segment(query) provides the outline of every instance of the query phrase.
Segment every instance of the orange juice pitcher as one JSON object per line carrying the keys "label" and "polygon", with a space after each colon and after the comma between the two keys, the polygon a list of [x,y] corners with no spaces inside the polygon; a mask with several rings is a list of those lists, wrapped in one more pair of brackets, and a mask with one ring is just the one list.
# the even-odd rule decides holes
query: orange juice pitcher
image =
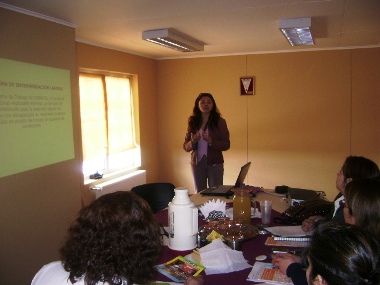
{"label": "orange juice pitcher", "polygon": [[250,224],[251,222],[251,198],[250,196],[251,190],[247,189],[236,188],[232,190],[234,192],[233,205],[233,219],[242,219],[244,225],[245,224]]}

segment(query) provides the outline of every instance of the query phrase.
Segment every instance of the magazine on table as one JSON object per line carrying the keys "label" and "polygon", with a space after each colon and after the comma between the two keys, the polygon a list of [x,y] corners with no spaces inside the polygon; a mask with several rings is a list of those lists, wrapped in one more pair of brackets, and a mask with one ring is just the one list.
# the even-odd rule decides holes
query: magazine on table
{"label": "magazine on table", "polygon": [[283,274],[270,263],[259,262],[255,262],[255,263],[251,271],[248,276],[247,280],[250,281],[259,282],[263,282],[271,284],[286,285],[293,285],[292,281],[290,278]]}
{"label": "magazine on table", "polygon": [[165,263],[156,266],[156,270],[167,277],[176,282],[180,282],[182,283],[186,281],[188,277],[192,276],[196,276],[200,274],[205,268],[205,267],[195,262],[181,256],[177,256],[177,257]]}

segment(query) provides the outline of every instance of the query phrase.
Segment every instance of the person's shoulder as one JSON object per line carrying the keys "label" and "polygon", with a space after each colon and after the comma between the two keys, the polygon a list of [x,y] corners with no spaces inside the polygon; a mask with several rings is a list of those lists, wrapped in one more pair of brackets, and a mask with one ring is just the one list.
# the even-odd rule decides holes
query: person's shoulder
{"label": "person's shoulder", "polygon": [[226,120],[222,117],[220,116],[218,119],[218,123],[221,124],[221,123],[226,124]]}
{"label": "person's shoulder", "polygon": [[219,117],[218,122],[218,127],[221,128],[228,130],[227,123],[225,119],[221,117]]}
{"label": "person's shoulder", "polygon": [[344,197],[342,193],[340,191],[336,196],[333,201],[335,202],[335,201],[344,199]]}
{"label": "person's shoulder", "polygon": [[52,262],[47,264],[42,267],[39,272],[41,272],[53,270],[58,270],[63,269],[63,267],[61,261],[54,261]]}
{"label": "person's shoulder", "polygon": [[[50,263],[43,266],[37,273],[34,277],[32,281],[31,285],[50,285],[71,284],[69,280],[68,281],[69,273],[65,271],[61,262],[62,261],[55,261]],[[75,284],[78,285],[83,284],[80,282]]]}

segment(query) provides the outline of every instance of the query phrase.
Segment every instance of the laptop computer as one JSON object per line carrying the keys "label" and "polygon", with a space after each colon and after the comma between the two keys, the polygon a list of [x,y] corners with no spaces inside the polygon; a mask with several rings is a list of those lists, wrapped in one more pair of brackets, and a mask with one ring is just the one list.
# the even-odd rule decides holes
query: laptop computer
{"label": "laptop computer", "polygon": [[233,188],[239,187],[243,184],[246,177],[251,164],[251,162],[248,162],[248,163],[242,166],[236,181],[235,185],[222,185],[215,187],[211,187],[201,191],[200,190],[200,194],[206,196],[226,196],[224,197],[232,196],[234,193],[232,191]]}

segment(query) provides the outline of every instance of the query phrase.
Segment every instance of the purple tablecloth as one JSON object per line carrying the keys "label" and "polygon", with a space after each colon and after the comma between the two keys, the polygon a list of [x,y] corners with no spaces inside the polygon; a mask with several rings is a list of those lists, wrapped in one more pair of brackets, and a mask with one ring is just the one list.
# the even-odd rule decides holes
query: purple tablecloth
{"label": "purple tablecloth", "polygon": [[[267,240],[268,235],[258,235],[252,239],[244,242],[242,248],[243,255],[250,265],[254,264],[258,255],[268,255],[271,251],[271,247],[264,245],[266,238]],[[209,285],[230,284],[251,284],[255,282],[245,280],[252,269],[250,268],[240,271],[223,274],[204,275],[205,284]],[[159,262],[162,263],[169,261],[179,255],[186,255],[192,252],[180,252],[171,250],[167,246],[163,246],[163,250],[161,254]],[[168,226],[168,211],[165,209],[155,214],[158,221],[164,226]],[[161,281],[172,281],[162,274],[157,273],[155,279]],[[251,224],[255,225],[260,223],[261,219],[256,218],[251,220]],[[274,217],[279,217],[281,214],[273,210],[271,218],[272,222]],[[198,222],[200,227],[206,223],[200,215]],[[268,259],[263,262],[269,262],[269,259]],[[272,223],[272,227],[277,225]]]}

